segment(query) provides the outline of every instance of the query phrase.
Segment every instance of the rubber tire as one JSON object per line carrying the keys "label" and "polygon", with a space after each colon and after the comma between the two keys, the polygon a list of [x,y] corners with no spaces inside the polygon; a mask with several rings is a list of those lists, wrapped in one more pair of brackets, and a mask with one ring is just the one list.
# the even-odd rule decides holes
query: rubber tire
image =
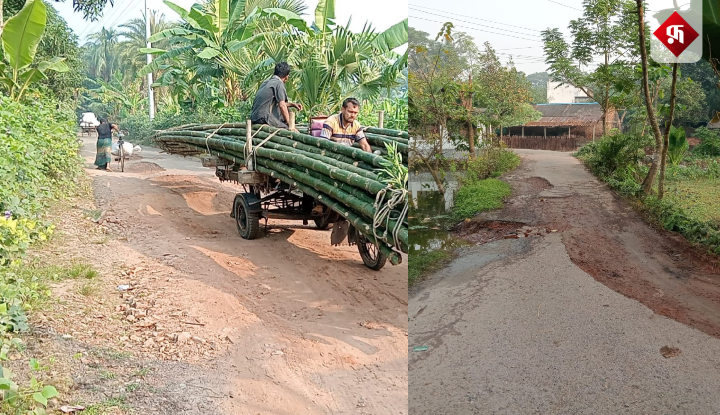
{"label": "rubber tire", "polygon": [[381,252],[379,248],[375,247],[377,251],[377,258],[371,258],[370,253],[367,248],[367,245],[371,243],[363,236],[359,234],[358,239],[359,239],[357,244],[358,250],[363,261],[366,266],[371,269],[377,271],[381,270],[385,265],[387,260],[387,256]]}
{"label": "rubber tire", "polygon": [[240,202],[235,206],[235,217],[237,229],[241,237],[248,240],[258,239],[260,233],[260,225],[259,221],[260,217],[259,213],[250,213],[248,205],[244,197],[242,197]]}
{"label": "rubber tire", "polygon": [[120,168],[121,172],[124,172],[124,151],[123,146],[119,146],[118,153],[119,153],[120,161]]}

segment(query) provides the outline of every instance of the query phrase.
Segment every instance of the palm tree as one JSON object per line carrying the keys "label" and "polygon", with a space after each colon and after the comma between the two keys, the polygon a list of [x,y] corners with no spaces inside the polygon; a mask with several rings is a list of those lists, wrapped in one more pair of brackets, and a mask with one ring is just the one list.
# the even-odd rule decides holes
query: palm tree
{"label": "palm tree", "polygon": [[[139,50],[146,47],[146,30],[145,17],[143,12],[143,18],[134,18],[119,26],[122,30],[119,34],[125,39],[120,42],[122,61],[130,63],[130,67],[125,72],[126,80],[135,79],[138,75],[138,71],[146,65],[146,55],[139,52]],[[150,11],[149,15],[150,19],[150,29],[151,35],[173,27],[172,23],[165,20],[165,14],[159,14],[155,11]],[[156,43],[154,46],[160,48],[165,48],[169,46],[167,40],[163,40]]]}
{"label": "palm tree", "polygon": [[103,27],[100,31],[88,35],[89,43],[86,48],[89,65],[89,74],[95,78],[100,77],[107,83],[112,79],[114,72],[118,69],[120,61],[118,58],[117,46],[119,41],[119,34],[116,30]]}

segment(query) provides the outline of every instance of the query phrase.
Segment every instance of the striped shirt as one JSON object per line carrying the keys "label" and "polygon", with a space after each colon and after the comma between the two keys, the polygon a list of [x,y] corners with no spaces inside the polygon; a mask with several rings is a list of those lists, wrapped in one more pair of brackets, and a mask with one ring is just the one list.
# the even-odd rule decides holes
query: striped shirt
{"label": "striped shirt", "polygon": [[321,132],[321,137],[322,137],[347,145],[351,146],[355,143],[360,141],[365,138],[364,133],[360,124],[357,120],[346,126],[341,113],[330,116],[325,120]]}

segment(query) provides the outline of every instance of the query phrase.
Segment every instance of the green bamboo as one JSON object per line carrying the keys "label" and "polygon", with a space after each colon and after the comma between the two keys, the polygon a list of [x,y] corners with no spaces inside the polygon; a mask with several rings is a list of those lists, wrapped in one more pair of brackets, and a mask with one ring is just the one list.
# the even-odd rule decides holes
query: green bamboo
{"label": "green bamboo", "polygon": [[[263,159],[258,159],[258,164],[279,172],[289,177],[313,188],[339,201],[341,201],[348,207],[370,219],[376,214],[376,210],[372,203],[368,203],[325,182],[314,178],[298,170],[286,165],[271,160]],[[407,230],[401,229],[399,233],[399,238],[403,244],[407,244]],[[398,225],[396,220],[390,220],[388,224],[391,229]]]}
{"label": "green bamboo", "polygon": [[375,127],[369,127],[365,130],[370,133],[384,135],[392,137],[397,137],[407,139],[409,138],[409,134],[407,132],[403,131],[387,129],[383,129]]}
{"label": "green bamboo", "polygon": [[393,139],[367,134],[366,133],[366,138],[368,142],[372,145],[379,146],[377,147],[385,148],[385,144],[389,145],[396,144],[399,151],[406,153],[408,152],[408,143],[402,143]]}
{"label": "green bamboo", "polygon": [[[387,186],[378,181],[372,180],[336,167],[330,166],[301,154],[291,153],[263,148],[257,148],[255,151],[258,156],[293,163],[311,169],[348,184],[365,190],[375,195]],[[217,147],[219,149],[229,149],[244,155],[244,146],[240,141],[220,140],[212,138],[210,139],[205,139],[198,137],[179,136],[176,138],[186,140],[189,142],[203,146]]]}
{"label": "green bamboo", "polygon": [[[272,149],[284,151],[292,153],[302,154],[310,158],[321,161],[329,165],[347,170],[360,175],[364,177],[375,181],[379,181],[378,175],[374,172],[363,169],[354,165],[348,164],[333,158],[331,155],[322,155],[313,153],[309,153],[290,147],[275,143],[271,141],[266,142],[263,146]],[[173,131],[171,135],[180,136],[189,136],[205,138],[210,134],[200,131]],[[235,137],[216,134],[212,139],[228,140],[232,142],[239,142],[245,145],[245,136],[239,136]],[[254,144],[260,144],[263,140],[259,137],[252,140]],[[167,133],[160,133],[157,137],[163,137]]]}
{"label": "green bamboo", "polygon": [[[349,220],[366,238],[377,245],[391,260],[392,265],[396,265],[402,262],[401,256],[396,252],[393,251],[386,245],[388,236],[386,231],[379,235],[384,243],[380,243],[374,238],[371,225],[337,201],[332,198],[322,194],[308,185],[303,184],[296,181],[289,177],[258,164],[257,171],[267,174],[289,184],[294,185],[308,195],[313,197],[332,209],[342,216]],[[239,156],[223,152],[215,149],[209,151],[216,156],[230,160],[240,164],[244,164],[245,160]],[[407,254],[407,246],[401,245],[400,249]],[[203,146],[193,145],[200,150],[203,150]]]}
{"label": "green bamboo", "polygon": [[[322,155],[327,155],[330,153],[337,159],[346,163],[355,165],[371,172],[373,167],[345,155],[331,152],[317,147],[299,142],[290,138],[275,135],[271,140],[276,143]],[[208,131],[212,132],[216,131],[221,134],[231,136],[240,136],[244,141],[246,134],[246,127],[226,127],[218,129],[219,125],[212,125],[207,127],[196,127],[192,131]],[[254,137],[264,139],[271,134],[263,131],[261,131]]]}
{"label": "green bamboo", "polygon": [[291,138],[306,144],[333,151],[334,152],[352,157],[353,159],[365,162],[375,167],[382,167],[382,158],[374,154],[366,152],[360,149],[348,146],[325,139],[299,133],[292,132],[285,130],[279,130],[273,127],[265,125],[261,126],[257,126],[253,125],[253,130],[255,131],[261,128],[270,132],[278,131],[277,134],[283,137]]}

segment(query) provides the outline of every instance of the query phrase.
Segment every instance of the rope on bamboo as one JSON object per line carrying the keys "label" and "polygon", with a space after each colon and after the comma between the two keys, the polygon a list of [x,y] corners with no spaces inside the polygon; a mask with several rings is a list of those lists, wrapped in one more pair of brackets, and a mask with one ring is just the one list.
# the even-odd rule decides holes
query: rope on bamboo
{"label": "rope on bamboo", "polygon": [[[280,131],[283,129],[277,129],[276,131],[271,133],[268,137],[261,142],[261,143],[254,147],[251,146],[251,151],[249,155],[247,156],[251,156],[253,161],[253,166],[257,165],[256,160],[256,150],[261,147],[271,139]],[[251,136],[254,138],[262,129],[264,125],[261,125],[257,132]]]}
{"label": "rope on bamboo", "polygon": [[223,123],[222,125],[213,131],[210,135],[206,137],[206,142],[205,140],[206,147],[208,151],[208,154],[210,154],[210,149],[208,144],[208,140],[213,136],[228,123]]}
{"label": "rope on bamboo", "polygon": [[[392,229],[391,233],[395,247],[400,247],[399,234],[408,212],[407,193],[407,189],[395,189],[389,186],[377,193],[374,206],[376,211],[373,221],[373,236],[377,239],[384,239],[377,235],[377,229],[383,227],[387,230],[390,229],[390,220],[393,219],[397,221],[395,225]],[[396,218],[392,217],[392,211],[400,205],[404,206]],[[385,199],[389,192],[390,193],[387,202]]]}

